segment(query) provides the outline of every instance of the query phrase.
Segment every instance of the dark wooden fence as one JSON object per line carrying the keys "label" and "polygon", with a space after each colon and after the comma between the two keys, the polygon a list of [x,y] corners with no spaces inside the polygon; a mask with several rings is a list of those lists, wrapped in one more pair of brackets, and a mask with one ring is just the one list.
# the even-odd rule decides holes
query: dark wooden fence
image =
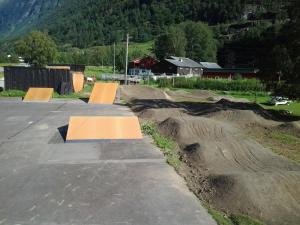
{"label": "dark wooden fence", "polygon": [[62,69],[50,69],[42,68],[20,67],[4,67],[5,86],[5,90],[21,90],[26,92],[31,87],[44,87],[53,88],[55,92],[56,92],[62,95],[68,94],[73,92],[73,79],[70,70]]}
{"label": "dark wooden fence", "polygon": [[85,71],[85,67],[87,66],[80,64],[49,64],[49,66],[63,66],[70,67],[70,70],[76,72],[80,72],[84,73]]}

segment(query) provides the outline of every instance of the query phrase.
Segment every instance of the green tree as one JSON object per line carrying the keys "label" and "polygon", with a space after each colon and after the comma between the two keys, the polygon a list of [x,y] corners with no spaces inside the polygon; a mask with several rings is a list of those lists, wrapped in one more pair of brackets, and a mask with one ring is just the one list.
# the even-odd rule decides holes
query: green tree
{"label": "green tree", "polygon": [[186,49],[187,40],[185,36],[185,34],[182,28],[178,26],[172,26],[165,33],[161,35],[155,40],[154,47],[154,52],[157,58],[162,59],[163,59],[172,55],[175,56],[184,57],[186,54],[185,47]]}
{"label": "green tree", "polygon": [[197,61],[216,61],[217,47],[217,43],[215,39],[214,40],[214,35],[211,29],[206,24],[199,22],[187,22],[182,24],[181,25],[185,32],[186,40],[187,38],[186,53],[187,57]]}
{"label": "green tree", "polygon": [[54,41],[45,33],[37,31],[32,32],[22,39],[16,42],[16,46],[15,47],[18,54],[24,58],[25,62],[26,62],[33,66],[37,67],[41,67],[53,62],[57,54],[57,47]]}

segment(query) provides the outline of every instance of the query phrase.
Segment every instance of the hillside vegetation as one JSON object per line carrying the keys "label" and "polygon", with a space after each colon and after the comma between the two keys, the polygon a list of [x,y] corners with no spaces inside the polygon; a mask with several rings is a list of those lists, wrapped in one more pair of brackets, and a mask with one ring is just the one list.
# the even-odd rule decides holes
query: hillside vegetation
{"label": "hillside vegetation", "polygon": [[234,0],[230,1],[222,0],[203,0],[199,1],[191,0],[128,0],[124,1],[114,0],[109,1],[105,0],[87,0],[83,1],[73,0],[30,0],[28,1],[16,0],[0,2],[0,39],[17,36],[33,27],[37,26],[41,29],[47,31],[60,43],[68,43],[81,48],[91,46],[108,44],[123,40],[125,32],[130,32],[133,41],[142,42],[151,40],[162,32],[167,27],[174,24],[178,24],[187,20],[208,22],[211,25],[238,21],[250,13],[252,17],[257,19],[264,18],[265,12],[271,12],[272,16],[283,17],[282,7],[285,3],[280,0],[270,1],[266,0],[262,1]]}

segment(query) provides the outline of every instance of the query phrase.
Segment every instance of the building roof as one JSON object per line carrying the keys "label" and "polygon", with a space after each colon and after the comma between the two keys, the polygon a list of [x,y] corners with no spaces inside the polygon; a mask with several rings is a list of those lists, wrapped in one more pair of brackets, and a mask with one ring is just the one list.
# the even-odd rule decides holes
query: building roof
{"label": "building roof", "polygon": [[195,68],[201,68],[201,65],[198,63],[188,58],[181,57],[177,57],[171,56],[170,58],[164,59],[167,61],[178,67],[182,67]]}
{"label": "building roof", "polygon": [[223,73],[241,73],[239,74],[251,73],[255,74],[259,72],[259,69],[253,68],[220,68],[222,69],[216,68],[211,68],[213,69],[208,68],[204,68],[205,73],[206,72]]}
{"label": "building roof", "polygon": [[200,64],[203,68],[210,69],[221,69],[221,65],[220,67],[217,63],[211,62],[200,62]]}

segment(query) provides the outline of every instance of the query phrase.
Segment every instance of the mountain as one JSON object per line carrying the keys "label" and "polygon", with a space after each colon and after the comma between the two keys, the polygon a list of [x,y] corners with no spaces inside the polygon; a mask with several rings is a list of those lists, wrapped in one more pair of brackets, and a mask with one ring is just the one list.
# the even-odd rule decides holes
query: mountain
{"label": "mountain", "polygon": [[60,6],[61,0],[0,0],[0,39],[4,39],[9,37],[11,38],[16,37],[25,32],[36,27],[37,24],[41,21],[51,12],[59,6]]}
{"label": "mountain", "polygon": [[195,21],[204,21],[211,25],[235,22],[245,19],[248,15],[252,15],[252,19],[262,15],[270,8],[272,12],[277,8],[283,4],[281,0],[264,0],[260,1],[246,0],[134,0],[25,0],[0,0],[0,39],[9,39],[19,36],[31,29],[39,29],[48,32],[59,43],[64,43],[83,48],[98,45],[104,45],[124,40],[125,33],[129,32],[133,41],[140,42],[148,41],[160,34],[170,25],[177,24],[188,20]]}

